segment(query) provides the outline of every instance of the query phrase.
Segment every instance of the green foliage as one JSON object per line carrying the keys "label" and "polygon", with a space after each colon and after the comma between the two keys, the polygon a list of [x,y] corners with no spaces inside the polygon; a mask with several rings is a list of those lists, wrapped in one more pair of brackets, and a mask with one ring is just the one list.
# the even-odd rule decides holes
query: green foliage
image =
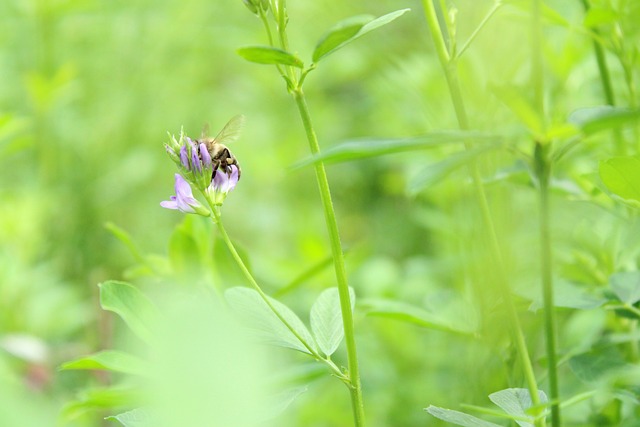
{"label": "green foliage", "polygon": [[608,106],[602,106],[598,107],[585,108],[573,111],[569,117],[569,122],[575,124],[586,135],[591,135],[600,131],[612,129],[632,124],[640,125],[640,110],[636,109],[624,108]]}
{"label": "green foliage", "polygon": [[[493,393],[489,395],[490,400],[504,411],[504,413],[498,413],[482,408],[474,408],[495,416],[512,419],[521,427],[533,427],[534,420],[530,413],[533,407],[531,397],[527,389],[510,388]],[[431,406],[425,409],[433,416],[448,422],[465,427],[495,427],[500,425],[486,421],[472,415],[463,412]],[[544,392],[539,391],[541,403],[547,403],[547,398]]]}
{"label": "green foliage", "polygon": [[311,354],[305,343],[309,345],[313,351],[317,351],[316,343],[308,329],[296,314],[286,306],[273,298],[269,298],[270,303],[293,328],[297,335],[303,339],[304,343],[290,330],[289,330],[255,290],[241,287],[237,287],[226,290],[225,298],[233,310],[237,312],[241,319],[245,320],[255,332],[258,339],[269,344],[290,348],[306,353]]}
{"label": "green foliage", "polygon": [[475,142],[493,144],[500,139],[500,135],[474,131],[440,131],[417,137],[394,139],[367,139],[346,142],[333,147],[312,158],[302,161],[295,165],[295,168],[303,167],[321,161],[325,163],[343,162],[412,151],[431,149],[448,145]]}
{"label": "green foliage", "polygon": [[90,355],[62,364],[60,370],[105,370],[136,375],[144,375],[146,370],[143,361],[132,355],[120,351],[112,350],[107,350]]}
{"label": "green foliage", "polygon": [[149,299],[140,291],[128,283],[115,281],[107,281],[99,285],[100,289],[100,302],[101,306],[104,310],[111,311],[117,314],[126,322],[130,329],[134,332],[141,338],[148,341],[153,337],[152,326],[157,315],[157,309]]}
{"label": "green foliage", "polygon": [[[343,323],[342,314],[340,310],[340,302],[338,288],[331,288],[322,292],[311,308],[310,317],[310,323],[313,334],[320,350],[327,356],[331,356],[337,349],[344,337]],[[351,301],[352,305],[351,310],[355,305],[355,292],[350,288]]]}
{"label": "green foliage", "polygon": [[616,157],[601,161],[599,169],[600,177],[608,189],[617,196],[631,203],[640,203],[640,159],[634,156],[625,156],[623,157]]}
{"label": "green foliage", "polygon": [[300,68],[304,67],[303,61],[293,54],[285,51],[281,49],[268,46],[249,46],[238,49],[237,51],[240,56],[249,61],[262,64],[275,64],[288,65]]}
{"label": "green foliage", "polygon": [[501,425],[492,423],[462,412],[433,406],[431,406],[425,410],[435,417],[453,424],[465,427],[497,427]]}
{"label": "green foliage", "polygon": [[313,53],[312,58],[313,62],[317,62],[332,53],[370,32],[391,22],[410,10],[411,9],[402,9],[382,16],[374,19],[374,17],[369,15],[364,15],[352,17],[339,22],[326,33],[317,44]]}
{"label": "green foliage", "polygon": [[640,272],[636,271],[632,272],[622,272],[614,274],[610,278],[611,287],[616,296],[624,303],[632,305],[640,301]]}
{"label": "green foliage", "polygon": [[144,410],[138,409],[128,411],[117,415],[106,417],[107,420],[112,420],[120,422],[124,427],[149,427],[152,425],[148,415]]}
{"label": "green foliage", "polygon": [[[345,270],[359,302],[352,310],[362,374],[367,426],[532,425],[535,411],[549,412],[549,403],[532,408],[510,321],[500,278],[505,278],[540,390],[549,394],[539,253],[539,178],[534,168],[534,140],[548,148],[554,291],[563,425],[633,427],[640,417],[638,397],[640,228],[637,219],[640,197],[639,2],[633,0],[541,1],[542,110],[537,103],[532,76],[531,0],[423,2],[395,12],[397,1],[357,2],[246,1],[226,2],[164,0],[159,2],[0,2],[0,196],[0,425],[94,427],[105,422],[139,427],[150,403],[164,391],[162,408],[183,416],[152,423],[187,427],[247,421],[276,425],[351,425],[349,393],[332,375],[347,384],[349,371],[330,251],[312,170],[325,163],[343,246],[349,250]],[[309,351],[253,289],[211,220],[162,210],[157,204],[171,194],[174,170],[162,147],[166,131],[199,137],[203,123],[218,123],[239,112],[248,116],[244,136],[228,146],[243,167],[242,179],[221,210],[227,230],[248,270],[271,298],[269,302],[317,355],[309,359]],[[292,92],[303,83],[321,152],[309,158],[303,129],[284,90],[275,83],[279,72]],[[457,101],[442,70],[422,12],[432,2],[460,91]],[[227,308],[247,323],[255,339],[277,345],[258,350],[237,345],[245,330],[228,327]],[[327,62],[328,56],[377,28],[378,32]],[[256,369],[271,373],[264,388]],[[235,54],[250,61],[279,67],[251,67]],[[494,390],[492,409],[479,407]],[[468,120],[460,131],[460,100]],[[262,16],[268,20],[270,35],[263,32]]]}

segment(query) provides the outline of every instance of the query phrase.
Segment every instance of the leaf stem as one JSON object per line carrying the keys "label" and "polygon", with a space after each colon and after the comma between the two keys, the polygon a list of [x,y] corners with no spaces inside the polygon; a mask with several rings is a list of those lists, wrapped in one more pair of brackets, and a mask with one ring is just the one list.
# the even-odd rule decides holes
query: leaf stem
{"label": "leaf stem", "polygon": [[[324,210],[324,214],[329,235],[339,293],[341,310],[347,350],[348,369],[351,386],[350,390],[355,427],[361,427],[365,425],[363,400],[356,346],[352,311],[343,253],[336,217],[333,205],[327,176],[323,162],[319,161],[314,164],[317,181]],[[312,122],[305,96],[302,89],[299,85],[292,93],[297,105],[307,137],[312,155],[318,155],[320,151],[318,140]]]}
{"label": "leaf stem", "polygon": [[[540,401],[536,379],[518,314],[509,287],[497,234],[486,194],[477,164],[474,160],[469,166],[470,173],[478,200],[482,218],[489,237],[491,251],[498,274],[498,284],[504,300],[511,328],[533,406],[540,406]],[[459,126],[463,131],[470,128],[458,78],[457,69],[457,62],[452,58],[447,50],[443,35],[438,22],[435,9],[431,0],[422,0],[426,18],[437,53],[446,78]],[[545,425],[545,420],[541,418],[535,420],[536,426],[541,427]],[[472,148],[469,143],[464,143],[467,150]]]}
{"label": "leaf stem", "polygon": [[218,207],[205,195],[212,212],[211,217],[216,224],[220,234],[231,254],[251,286],[259,295],[268,307],[285,326],[302,344],[315,359],[324,363],[329,367],[333,374],[348,385],[350,385],[349,378],[328,358],[323,357],[297,332],[274,306],[266,294],[261,288],[238,253],[226,230],[223,225]]}

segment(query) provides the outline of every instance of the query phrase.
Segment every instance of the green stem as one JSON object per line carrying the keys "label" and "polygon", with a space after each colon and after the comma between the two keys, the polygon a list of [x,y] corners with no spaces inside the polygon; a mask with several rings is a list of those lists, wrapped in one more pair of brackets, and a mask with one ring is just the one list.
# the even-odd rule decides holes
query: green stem
{"label": "green stem", "polygon": [[[601,42],[600,31],[596,28],[592,26],[591,30],[594,34],[593,41],[592,41],[598,67],[601,82],[605,98],[606,104],[613,106],[616,104],[610,73],[606,60],[605,52]],[[617,153],[621,155],[626,155],[626,148],[620,130],[616,128],[613,132]],[[585,11],[589,11],[590,5],[588,0],[581,0]]]}
{"label": "green stem", "polygon": [[560,427],[561,423],[560,418],[559,395],[557,364],[557,337],[556,316],[553,291],[552,260],[552,253],[550,219],[549,191],[550,165],[547,157],[549,146],[537,143],[535,153],[536,166],[539,183],[539,196],[540,216],[539,221],[541,274],[542,280],[545,330],[549,386],[549,395],[551,403],[551,427]]}
{"label": "green stem", "polygon": [[610,310],[625,310],[637,316],[640,316],[640,309],[639,309],[634,306],[627,303],[623,303],[625,304],[613,304],[605,306],[605,309]]}
{"label": "green stem", "polygon": [[[534,406],[540,406],[540,401],[537,383],[519,318],[509,287],[497,234],[486,194],[477,163],[473,161],[469,167],[475,191],[477,196],[483,222],[487,231],[492,255],[498,275],[498,285],[504,300],[511,328],[529,392]],[[451,59],[438,22],[436,12],[431,0],[422,0],[427,22],[435,45],[438,56],[446,78],[458,122],[461,129],[466,130],[470,128],[458,78],[457,67],[457,62]],[[536,426],[544,426],[544,419],[537,419]],[[467,150],[472,147],[468,144],[464,145]]]}
{"label": "green stem", "polygon": [[[602,84],[607,104],[611,105],[615,105],[615,99],[610,76],[603,47],[599,41],[600,31],[596,28],[591,28],[591,30],[596,37],[593,38],[593,45],[599,70],[601,82]],[[589,11],[590,5],[588,0],[581,0],[585,11]]]}
{"label": "green stem", "polygon": [[[330,189],[325,168],[323,162],[316,162],[315,167],[316,177],[324,210],[324,214],[329,235],[339,293],[341,310],[347,350],[348,369],[351,385],[350,390],[355,427],[361,427],[365,426],[364,413],[364,408],[356,345],[350,294],[346,274],[343,251],[341,245],[336,217],[331,197]],[[306,133],[312,155],[317,155],[320,151],[318,140],[314,130],[306,99],[300,86],[292,92],[296,102]]]}
{"label": "green stem", "polygon": [[315,350],[289,323],[275,307],[256,281],[237,251],[226,231],[222,222],[218,207],[205,195],[212,212],[211,216],[218,228],[219,232],[232,256],[253,289],[257,292],[268,307],[293,335],[300,341],[310,354],[315,359],[328,365],[334,375],[340,379],[348,385],[350,384],[349,378],[344,375],[341,371],[329,358],[325,358],[318,354]]}
{"label": "green stem", "polygon": [[[629,344],[630,348],[630,359],[632,363],[637,363],[640,359],[640,347],[637,339],[632,339]],[[638,321],[635,319],[629,321],[629,332],[631,336],[636,336],[638,329]]]}
{"label": "green stem", "polygon": [[[259,8],[259,16],[262,22],[266,32],[268,41],[270,46],[275,47],[273,38],[270,25],[269,24],[267,16],[262,8]],[[282,68],[280,64],[276,64],[276,67],[280,74],[280,75],[284,77],[286,75]]]}
{"label": "green stem", "polygon": [[[549,383],[549,392],[551,404],[551,427],[561,427],[557,365],[557,333],[556,316],[553,291],[552,256],[550,220],[549,189],[550,176],[551,176],[550,141],[535,141],[534,161],[539,183],[539,217],[541,278],[542,282],[546,347]],[[531,83],[534,90],[534,97],[536,110],[543,123],[543,131],[546,132],[546,118],[544,102],[544,77],[542,43],[543,39],[542,28],[542,0],[532,0],[531,41],[532,56]]]}

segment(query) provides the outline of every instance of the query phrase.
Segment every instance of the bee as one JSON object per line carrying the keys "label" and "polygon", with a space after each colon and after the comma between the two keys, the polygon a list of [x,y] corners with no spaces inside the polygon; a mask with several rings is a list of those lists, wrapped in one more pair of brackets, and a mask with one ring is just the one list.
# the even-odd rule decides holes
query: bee
{"label": "bee", "polygon": [[232,164],[236,166],[238,170],[238,179],[240,178],[241,170],[237,160],[225,144],[226,143],[231,143],[238,139],[242,127],[243,127],[245,119],[243,115],[237,115],[228,121],[219,133],[213,138],[206,136],[208,126],[205,126],[200,139],[195,140],[197,144],[203,143],[206,147],[211,157],[213,166],[212,181],[215,176],[219,168],[226,173],[230,173]]}

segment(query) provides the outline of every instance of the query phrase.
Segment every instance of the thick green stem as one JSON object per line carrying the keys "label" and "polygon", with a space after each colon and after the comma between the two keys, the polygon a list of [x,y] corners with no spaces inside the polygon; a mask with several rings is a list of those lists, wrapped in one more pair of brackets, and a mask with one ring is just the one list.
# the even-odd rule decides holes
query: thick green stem
{"label": "thick green stem", "polygon": [[547,154],[549,145],[536,144],[536,162],[539,185],[539,194],[540,216],[539,222],[540,234],[540,254],[545,326],[549,387],[549,395],[551,403],[551,427],[560,427],[561,423],[560,418],[559,395],[557,364],[557,343],[556,316],[553,289],[552,262],[552,253],[550,219],[549,192],[550,167]]}
{"label": "thick green stem", "polygon": [[[322,162],[316,162],[315,167],[316,177],[324,210],[324,214],[329,235],[339,293],[341,310],[347,350],[348,368],[351,385],[350,389],[353,413],[356,427],[361,427],[365,426],[363,400],[356,346],[351,301],[348,285],[344,260],[344,256],[340,240],[336,217],[331,197],[330,189],[324,165]],[[302,88],[298,87],[293,93],[306,133],[312,155],[317,155],[320,151],[318,140],[312,124],[311,118]]]}
{"label": "thick green stem", "polygon": [[[487,231],[491,250],[498,276],[498,285],[504,300],[509,321],[529,392],[534,406],[540,405],[540,401],[536,379],[518,314],[510,290],[495,226],[478,166],[474,161],[469,166],[470,173],[480,208],[483,222]],[[441,65],[444,71],[458,122],[461,129],[466,130],[470,128],[458,78],[456,59],[451,57],[447,49],[437,18],[435,9],[431,0],[422,0],[426,17]],[[544,426],[545,421],[541,418],[536,421],[537,426]],[[471,149],[470,145],[466,144],[466,149]]]}
{"label": "thick green stem", "polygon": [[[551,402],[551,427],[560,427],[561,423],[557,366],[557,333],[556,316],[553,291],[552,254],[550,222],[549,185],[551,173],[551,163],[549,153],[551,148],[549,141],[535,141],[534,162],[539,183],[540,235],[540,257],[544,312],[546,347],[549,383],[549,395]],[[543,40],[542,27],[542,0],[532,0],[531,41],[531,49],[532,65],[530,78],[533,89],[536,110],[543,123],[546,123],[544,100],[544,76],[542,44]],[[542,128],[546,133],[546,124]]]}

